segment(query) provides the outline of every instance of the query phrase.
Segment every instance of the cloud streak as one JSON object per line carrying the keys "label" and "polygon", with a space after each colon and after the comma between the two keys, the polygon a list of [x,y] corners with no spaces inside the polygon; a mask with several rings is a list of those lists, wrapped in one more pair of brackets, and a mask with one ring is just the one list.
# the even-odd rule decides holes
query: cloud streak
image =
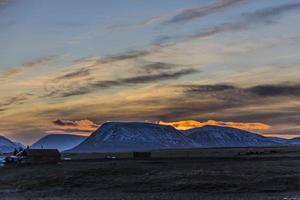
{"label": "cloud streak", "polygon": [[80,87],[72,88],[65,88],[65,90],[61,91],[57,91],[51,94],[49,96],[68,97],[77,95],[81,95],[89,93],[99,88],[104,89],[109,89],[115,87],[135,86],[139,84],[144,84],[154,82],[164,81],[168,80],[172,80],[180,78],[180,77],[196,73],[198,72],[197,70],[189,68],[190,69],[183,69],[178,71],[172,72],[163,72],[158,74],[146,75],[140,75],[127,78],[123,78],[115,80],[102,80],[86,84],[86,85]]}
{"label": "cloud streak", "polygon": [[4,97],[2,101],[0,101],[0,108],[9,106],[19,104],[25,103],[24,102],[29,98],[27,97],[31,95],[29,94],[21,94],[19,95],[13,96],[5,98]]}
{"label": "cloud streak", "polygon": [[205,94],[221,92],[225,93],[228,92],[233,92],[246,95],[253,95],[263,97],[268,97],[291,96],[300,97],[300,84],[288,84],[282,83],[284,84],[275,84],[257,85],[252,87],[244,88],[239,87],[232,85],[226,84],[204,85],[185,85],[186,90],[184,90],[188,93],[201,94]]}
{"label": "cloud streak", "polygon": [[49,63],[57,59],[59,57],[56,55],[49,55],[51,56],[46,56],[38,58],[28,62],[24,63],[21,65],[14,68],[12,68],[5,70],[0,71],[0,82],[3,81],[7,80],[10,78],[12,78],[26,71],[27,70],[35,68],[40,67]]}
{"label": "cloud streak", "polygon": [[164,24],[170,24],[183,23],[199,18],[201,18],[210,14],[218,12],[230,7],[234,6],[246,1],[247,0],[220,0],[216,2],[202,7],[198,7],[187,9],[182,10],[181,12],[170,19],[164,22]]}
{"label": "cloud streak", "polygon": [[173,36],[175,37],[167,36],[160,36],[159,38],[155,39],[154,44],[158,44],[162,45],[169,42],[174,41],[183,41],[207,37],[222,33],[242,30],[250,28],[255,25],[267,25],[275,23],[275,19],[285,13],[293,11],[300,10],[300,3],[291,3],[272,7],[266,8],[250,13],[243,14],[238,20],[234,22],[230,22],[218,25],[204,31],[193,34],[181,36]]}

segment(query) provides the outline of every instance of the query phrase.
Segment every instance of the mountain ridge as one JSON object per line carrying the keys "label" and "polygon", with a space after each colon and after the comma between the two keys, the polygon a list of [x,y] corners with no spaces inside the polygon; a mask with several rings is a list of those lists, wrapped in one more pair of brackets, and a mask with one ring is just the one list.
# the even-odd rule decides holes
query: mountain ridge
{"label": "mountain ridge", "polygon": [[37,149],[47,148],[52,149],[57,149],[60,151],[62,151],[70,149],[74,147],[79,144],[87,138],[86,136],[75,135],[69,134],[50,134],[41,138],[30,146],[30,148]]}

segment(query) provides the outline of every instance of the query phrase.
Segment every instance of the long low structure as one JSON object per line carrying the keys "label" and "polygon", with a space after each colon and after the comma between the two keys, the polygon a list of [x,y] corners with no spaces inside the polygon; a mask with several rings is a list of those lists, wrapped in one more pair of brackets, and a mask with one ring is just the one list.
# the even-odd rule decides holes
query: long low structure
{"label": "long low structure", "polygon": [[56,149],[24,149],[24,150],[20,152],[15,156],[11,156],[6,158],[6,162],[9,163],[28,164],[34,164],[53,163],[59,163],[57,162],[61,161],[61,156],[60,152]]}

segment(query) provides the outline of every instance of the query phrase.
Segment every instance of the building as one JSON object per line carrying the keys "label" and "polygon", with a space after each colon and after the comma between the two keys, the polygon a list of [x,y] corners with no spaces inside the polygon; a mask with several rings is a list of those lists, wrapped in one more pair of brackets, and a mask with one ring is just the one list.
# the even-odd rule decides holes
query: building
{"label": "building", "polygon": [[19,152],[16,156],[18,159],[18,163],[25,164],[34,164],[53,163],[57,163],[61,160],[61,156],[60,152],[56,149],[24,149],[23,151]]}

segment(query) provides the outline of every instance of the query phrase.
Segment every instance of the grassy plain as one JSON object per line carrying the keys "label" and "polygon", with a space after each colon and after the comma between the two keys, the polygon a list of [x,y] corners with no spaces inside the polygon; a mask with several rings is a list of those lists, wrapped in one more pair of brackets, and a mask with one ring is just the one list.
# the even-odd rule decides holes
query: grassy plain
{"label": "grassy plain", "polygon": [[[130,153],[108,154],[69,154],[65,156],[73,159],[56,165],[7,166],[0,168],[0,193],[1,199],[300,199],[300,147],[280,147],[276,148],[227,148],[153,151],[151,159],[140,160],[132,159]],[[116,156],[118,159],[102,159],[108,156]]]}

